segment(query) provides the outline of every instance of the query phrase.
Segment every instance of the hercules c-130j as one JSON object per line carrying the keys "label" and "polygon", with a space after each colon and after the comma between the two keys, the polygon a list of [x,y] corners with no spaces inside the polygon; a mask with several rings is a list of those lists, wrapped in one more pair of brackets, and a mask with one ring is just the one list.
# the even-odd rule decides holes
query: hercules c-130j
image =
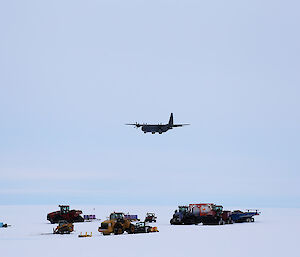
{"label": "hercules c-130j", "polygon": [[141,124],[137,123],[138,122],[131,124],[124,124],[127,125],[131,125],[136,127],[137,128],[141,127],[141,130],[145,133],[150,132],[153,134],[157,133],[161,134],[167,131],[176,127],[181,127],[187,125],[191,125],[189,124],[173,124],[173,113],[171,113],[169,121],[167,124],[149,124],[145,123]]}

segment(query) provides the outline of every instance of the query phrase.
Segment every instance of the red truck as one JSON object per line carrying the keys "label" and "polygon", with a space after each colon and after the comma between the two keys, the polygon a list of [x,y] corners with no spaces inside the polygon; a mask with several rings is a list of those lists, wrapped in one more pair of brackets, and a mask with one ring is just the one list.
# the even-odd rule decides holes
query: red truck
{"label": "red truck", "polygon": [[71,223],[76,222],[83,222],[84,220],[84,218],[79,214],[83,214],[81,210],[69,210],[69,206],[67,205],[59,205],[60,209],[59,211],[52,212],[47,214],[47,220],[49,220],[52,224],[57,223],[62,220],[64,220]]}
{"label": "red truck", "polygon": [[225,211],[223,210],[223,206],[219,205],[216,205],[212,203],[202,203],[200,204],[191,204],[189,205],[189,209],[190,211],[199,223],[203,223],[203,225],[218,225],[231,224],[233,223],[231,217],[231,211]]}

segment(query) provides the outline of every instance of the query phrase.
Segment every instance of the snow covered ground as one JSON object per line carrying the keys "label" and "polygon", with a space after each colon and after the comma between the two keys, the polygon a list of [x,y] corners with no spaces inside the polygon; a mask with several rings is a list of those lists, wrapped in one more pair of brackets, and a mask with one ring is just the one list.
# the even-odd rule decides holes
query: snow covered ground
{"label": "snow covered ground", "polygon": [[[193,256],[229,256],[233,257],[262,256],[266,257],[285,256],[299,256],[298,248],[300,225],[300,209],[261,209],[263,215],[255,217],[257,222],[219,226],[204,226],[200,225],[182,226],[170,226],[169,221],[176,206],[166,207],[155,207],[89,206],[69,206],[73,209],[82,209],[84,214],[96,214],[97,218],[104,220],[111,211],[121,211],[132,214],[138,214],[140,218],[144,218],[146,212],[155,212],[158,217],[157,225],[160,233],[141,234],[110,236],[102,236],[97,230],[100,222],[75,223],[75,232],[69,235],[52,235],[52,229],[56,226],[46,221],[47,212],[58,210],[58,206],[0,206],[0,221],[13,225],[8,228],[0,228],[0,240],[1,256],[9,257],[42,256],[82,256],[86,257],[93,256],[126,256],[130,257],[139,256],[170,256],[174,257]],[[93,232],[93,238],[77,238],[80,232]]]}

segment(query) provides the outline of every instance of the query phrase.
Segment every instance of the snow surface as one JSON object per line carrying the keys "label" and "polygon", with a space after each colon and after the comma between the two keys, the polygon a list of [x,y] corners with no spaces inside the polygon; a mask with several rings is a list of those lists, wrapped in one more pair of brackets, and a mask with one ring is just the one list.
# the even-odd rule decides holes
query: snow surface
{"label": "snow surface", "polygon": [[[135,207],[109,206],[69,206],[73,209],[81,209],[84,214],[96,214],[97,218],[104,220],[111,211],[121,211],[132,214],[137,214],[144,219],[146,212],[156,212],[158,219],[157,225],[160,232],[156,233],[130,235],[126,234],[115,236],[103,236],[97,231],[100,221],[80,223],[75,223],[75,232],[69,235],[52,235],[52,230],[56,225],[50,223],[45,219],[48,212],[58,210],[58,206],[0,206],[0,221],[13,225],[8,228],[0,228],[0,238],[1,256],[12,257],[58,256],[126,256],[130,257],[137,256],[181,256],[244,256],[268,256],[272,257],[279,256],[299,256],[298,249],[300,222],[300,209],[261,209],[262,215],[255,217],[257,222],[219,226],[204,226],[200,225],[180,226],[170,226],[169,221],[177,206],[165,207],[166,206],[147,207],[139,206]],[[79,232],[93,232],[93,238],[78,238]]]}

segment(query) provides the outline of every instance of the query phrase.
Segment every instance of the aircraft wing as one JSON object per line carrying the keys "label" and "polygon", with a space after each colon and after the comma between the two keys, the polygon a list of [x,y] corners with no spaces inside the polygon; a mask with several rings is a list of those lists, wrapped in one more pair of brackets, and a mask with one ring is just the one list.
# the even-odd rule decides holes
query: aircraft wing
{"label": "aircraft wing", "polygon": [[130,125],[138,127],[142,126],[142,124],[136,123],[133,123],[129,124],[124,124],[126,125]]}
{"label": "aircraft wing", "polygon": [[174,127],[181,127],[186,126],[191,124],[175,124],[171,126]]}

